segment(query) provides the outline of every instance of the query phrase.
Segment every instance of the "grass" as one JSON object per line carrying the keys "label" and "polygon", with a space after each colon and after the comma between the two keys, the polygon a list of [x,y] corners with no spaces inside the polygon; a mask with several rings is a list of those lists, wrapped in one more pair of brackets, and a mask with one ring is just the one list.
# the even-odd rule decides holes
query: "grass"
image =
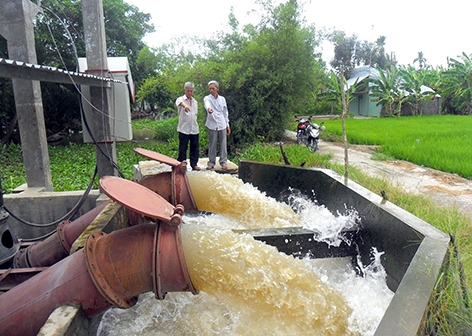
{"label": "grass", "polygon": [[[433,116],[424,116],[393,118],[355,119],[346,119],[347,138],[350,144],[373,145],[380,146],[378,152],[384,156],[406,161],[445,172],[456,174],[467,179],[472,179],[472,138],[471,134],[472,124],[472,116],[467,116],[437,115]],[[326,120],[325,124],[327,132],[339,137],[342,133],[341,128],[341,120]]]}
{"label": "grass", "polygon": [[[48,146],[53,187],[55,191],[85,190],[93,175],[95,167],[95,148],[93,144],[79,144],[71,143],[67,146]],[[117,142],[116,147],[118,165],[127,179],[133,179],[133,165],[145,159],[141,156],[133,152],[133,148],[139,147],[149,149],[177,159],[178,147],[177,118],[170,118],[161,121],[139,120],[133,123],[133,129],[152,131],[154,138],[150,141]],[[0,177],[4,193],[11,193],[13,189],[27,182],[20,145],[8,145],[0,157]],[[204,145],[206,136],[200,141]],[[99,182],[95,181],[96,188]]]}
{"label": "grass", "polygon": [[309,167],[313,166],[320,167],[328,167],[330,159],[332,158],[332,154],[324,155],[314,155],[309,148],[305,146],[293,145],[284,146],[267,144],[262,143],[258,143],[241,152],[237,157],[249,160],[278,164],[284,164],[284,161],[282,151],[283,150],[291,165],[296,166],[304,166]]}
{"label": "grass", "polygon": [[[454,207],[438,207],[429,196],[408,194],[401,187],[392,185],[386,181],[368,176],[351,166],[349,178],[377,194],[384,189],[392,202],[441,230],[455,237],[459,257],[451,247],[448,263],[437,285],[437,291],[433,297],[425,330],[437,329],[437,335],[472,335],[472,314],[464,301],[464,292],[461,286],[465,282],[469,297],[469,306],[472,295],[472,221]],[[424,158],[430,156],[431,168],[455,173],[470,178],[467,168],[472,163],[470,137],[465,135],[472,127],[472,117],[435,116],[360,120],[354,119],[347,120],[348,138],[350,143],[376,145],[381,146],[381,150],[376,154],[379,159],[395,158],[426,165]],[[95,164],[95,150],[92,144],[71,144],[67,146],[49,147],[53,184],[56,191],[85,189],[93,175]],[[133,152],[133,148],[140,147],[152,150],[173,157],[177,156],[178,142],[176,128],[177,122],[175,117],[164,121],[141,121],[133,123],[133,128],[155,131],[156,140],[152,141],[117,143],[118,164],[127,179],[131,179],[133,175],[133,165],[144,159]],[[5,194],[26,181],[20,145],[9,145],[0,157],[1,178]],[[342,165],[330,163],[331,155],[322,155],[312,152],[304,146],[285,144],[282,148],[291,165],[298,166],[330,168],[342,175],[345,169]],[[241,158],[263,162],[284,164],[280,145],[258,143],[244,150],[233,159]],[[340,121],[327,120],[325,123],[327,130],[322,136],[339,142]],[[203,130],[201,138],[201,147],[205,146],[207,139]],[[452,168],[452,163],[457,163],[454,169],[439,169],[445,166]],[[441,159],[449,164],[439,164]],[[465,280],[460,277],[463,270]]]}

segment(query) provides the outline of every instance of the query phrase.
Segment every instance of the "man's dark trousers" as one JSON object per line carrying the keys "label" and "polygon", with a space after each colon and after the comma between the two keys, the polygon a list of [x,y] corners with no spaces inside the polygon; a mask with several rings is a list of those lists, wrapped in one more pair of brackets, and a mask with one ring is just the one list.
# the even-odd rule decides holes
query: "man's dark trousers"
{"label": "man's dark trousers", "polygon": [[179,132],[179,150],[178,161],[182,162],[186,160],[188,144],[190,143],[190,165],[192,168],[196,167],[198,162],[199,156],[199,134],[186,134]]}

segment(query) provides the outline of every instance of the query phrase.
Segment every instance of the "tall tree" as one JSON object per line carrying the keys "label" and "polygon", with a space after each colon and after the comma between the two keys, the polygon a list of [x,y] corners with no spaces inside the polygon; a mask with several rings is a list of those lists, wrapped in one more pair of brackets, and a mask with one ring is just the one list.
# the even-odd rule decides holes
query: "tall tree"
{"label": "tall tree", "polygon": [[169,85],[185,79],[195,81],[195,96],[208,94],[207,82],[214,79],[220,82],[220,94],[226,97],[229,106],[232,134],[228,140],[230,150],[261,139],[272,141],[280,138],[294,115],[307,108],[307,102],[313,100],[316,80],[325,74],[321,61],[321,55],[314,53],[317,42],[314,27],[304,25],[298,0],[292,0],[274,7],[273,2],[259,0],[255,2],[261,6],[260,13],[261,19],[259,24],[255,25],[250,24],[240,28],[237,20],[231,11],[229,18],[230,32],[219,32],[210,40],[204,41],[204,58],[198,58],[192,63],[177,65],[178,70],[168,77],[172,70],[165,70]]}
{"label": "tall tree", "polygon": [[360,45],[356,35],[349,37],[346,36],[345,32],[341,31],[336,31],[332,37],[332,41],[334,44],[334,56],[330,64],[335,71],[339,74],[343,74],[344,78],[349,78],[351,72],[355,67],[359,65],[359,59],[356,55],[356,53],[359,49]]}
{"label": "tall tree", "polygon": [[[77,66],[76,57],[85,57],[85,47],[83,35],[82,10],[81,0],[67,0],[58,2],[54,0],[42,0],[41,5],[43,10],[36,20],[35,32],[38,60],[41,64],[52,65],[73,69]],[[106,35],[107,55],[111,57],[122,56],[128,57],[130,64],[134,66],[138,53],[145,45],[142,39],[146,34],[154,31],[154,26],[149,23],[151,15],[140,12],[136,6],[130,5],[122,0],[103,0],[103,5]]]}
{"label": "tall tree", "polygon": [[347,37],[344,31],[336,31],[330,36],[330,40],[334,43],[334,55],[333,59],[330,63],[333,68],[338,74],[342,74],[349,79],[351,70],[358,66],[369,65],[373,67],[378,67],[385,70],[392,66],[396,66],[397,62],[393,53],[389,55],[385,53],[386,36],[379,36],[375,42],[361,41],[354,35]]}
{"label": "tall tree", "polygon": [[[208,94],[207,82],[216,79],[220,84],[220,94],[226,97],[229,107],[232,133],[228,140],[230,151],[261,139],[272,141],[280,139],[284,131],[295,114],[303,113],[312,104],[321,78],[325,78],[324,64],[321,60],[321,55],[315,52],[318,42],[315,27],[305,25],[300,13],[302,12],[297,0],[291,0],[275,7],[271,1],[259,1],[261,21],[256,25],[249,24],[241,28],[232,11],[229,16],[229,32],[219,32],[201,46],[202,54],[192,59],[184,57],[182,53],[169,54],[168,62],[171,66],[163,68],[166,88],[172,95],[181,93],[181,85],[187,80],[195,82],[195,96],[202,96]],[[142,97],[146,100],[144,91]]]}
{"label": "tall tree", "polygon": [[371,61],[369,64],[375,67],[378,67],[384,70],[397,65],[397,63],[394,52],[390,55],[386,53],[385,49],[386,41],[386,36],[379,36],[376,41],[372,51],[372,56]]}
{"label": "tall tree", "polygon": [[166,81],[163,75],[158,74],[154,76],[150,77],[143,81],[140,89],[137,94],[137,100],[140,102],[146,102],[150,104],[151,111],[157,110],[157,113],[162,112],[174,111],[175,109],[173,102],[173,97],[169,91],[166,86]]}
{"label": "tall tree", "polygon": [[420,51],[419,53],[418,51],[418,56],[413,60],[413,64],[418,63],[419,67],[420,70],[426,67],[426,64],[427,60],[424,56],[422,51]]}
{"label": "tall tree", "polygon": [[233,134],[230,139],[237,146],[262,138],[269,141],[279,140],[294,114],[304,111],[307,101],[315,89],[315,80],[323,70],[317,61],[318,56],[315,52],[316,41],[314,27],[304,26],[300,11],[300,6],[296,0],[291,0],[274,8],[265,3],[265,15],[260,24],[255,28],[258,33],[242,44],[241,50],[229,50],[224,53],[224,62],[227,66],[224,79],[226,85],[225,94],[231,109],[230,119],[236,123],[232,126]]}

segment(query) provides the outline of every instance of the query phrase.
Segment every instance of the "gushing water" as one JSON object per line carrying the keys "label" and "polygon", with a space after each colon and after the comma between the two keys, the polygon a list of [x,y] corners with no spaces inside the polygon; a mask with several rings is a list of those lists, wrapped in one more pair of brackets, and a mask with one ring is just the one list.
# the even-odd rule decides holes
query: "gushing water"
{"label": "gushing water", "polygon": [[277,228],[295,226],[299,225],[300,218],[294,212],[287,204],[278,202],[274,198],[267,197],[252,185],[243,183],[243,181],[229,174],[218,174],[214,172],[208,172],[197,174],[194,172],[189,172],[188,176],[189,184],[197,206],[200,211],[206,211],[225,215],[236,219],[246,227],[251,229],[268,228]]}
{"label": "gushing water", "polygon": [[278,252],[276,248],[254,240],[251,235],[237,234],[227,229],[215,229],[204,226],[188,225],[182,228],[182,242],[190,276],[195,287],[228,303],[231,310],[238,314],[238,323],[233,334],[242,335],[260,335],[261,331],[268,330],[275,335],[301,335],[306,334],[347,335],[347,319],[350,312],[342,296],[320,280],[302,261]]}
{"label": "gushing water", "polygon": [[316,240],[321,242],[325,242],[332,246],[339,246],[342,241],[345,240],[344,236],[341,234],[343,230],[348,230],[355,229],[360,227],[360,219],[357,213],[354,209],[346,209],[346,215],[337,214],[335,217],[325,206],[318,205],[306,196],[302,194],[297,190],[290,188],[285,192],[289,194],[283,198],[300,217],[300,222],[303,227],[317,232]]}
{"label": "gushing water", "polygon": [[193,174],[189,173],[190,186],[199,209],[216,213],[211,215],[196,217],[185,216],[181,231],[185,258],[193,284],[201,293],[197,295],[186,293],[168,293],[165,300],[157,301],[151,293],[141,295],[136,306],[126,310],[113,308],[106,312],[99,328],[97,335],[320,335],[372,335],[393,295],[385,285],[385,274],[380,263],[379,253],[374,254],[372,265],[359,265],[364,271],[365,277],[357,277],[348,259],[336,258],[327,260],[297,259],[278,252],[276,248],[255,240],[250,235],[234,233],[231,229],[252,229],[295,226],[303,226],[320,232],[324,240],[336,245],[338,241],[334,236],[344,227],[350,228],[357,225],[358,219],[354,211],[346,216],[336,216],[293,191],[289,196],[289,205],[277,201],[264,195],[255,188],[230,175],[221,175],[211,172]]}

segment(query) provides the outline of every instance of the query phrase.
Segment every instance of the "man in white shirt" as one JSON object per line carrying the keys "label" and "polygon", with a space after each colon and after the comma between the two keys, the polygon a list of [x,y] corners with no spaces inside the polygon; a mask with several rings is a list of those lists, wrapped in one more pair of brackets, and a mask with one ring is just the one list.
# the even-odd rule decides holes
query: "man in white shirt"
{"label": "man in white shirt", "polygon": [[178,161],[182,162],[186,160],[187,156],[187,149],[190,141],[190,165],[192,169],[198,171],[202,169],[198,166],[199,154],[199,127],[197,122],[198,104],[193,96],[194,90],[194,85],[191,81],[184,84],[184,95],[176,99],[176,104],[178,108],[178,115],[179,119],[177,129],[179,133],[179,148]]}
{"label": "man in white shirt", "polygon": [[230,135],[231,131],[229,124],[228,111],[226,100],[223,96],[218,95],[219,85],[217,81],[210,81],[208,84],[210,94],[204,97],[204,106],[207,113],[207,117],[205,125],[209,134],[209,153],[208,151],[209,160],[207,165],[207,169],[213,169],[216,163],[217,143],[219,140],[220,148],[220,156],[219,163],[222,169],[228,169],[227,164],[227,136]]}

